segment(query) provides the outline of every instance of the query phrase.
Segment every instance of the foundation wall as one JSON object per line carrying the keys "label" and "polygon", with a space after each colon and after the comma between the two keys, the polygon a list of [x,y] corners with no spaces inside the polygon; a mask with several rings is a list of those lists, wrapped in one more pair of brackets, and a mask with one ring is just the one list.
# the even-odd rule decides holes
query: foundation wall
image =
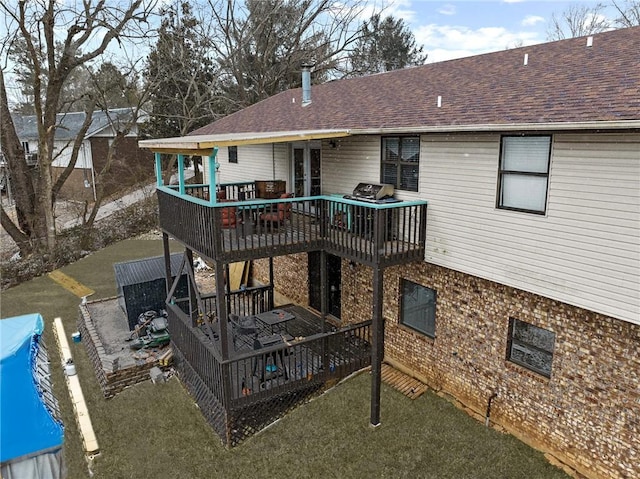
{"label": "foundation wall", "polygon": [[110,398],[128,387],[149,379],[150,377],[149,370],[155,366],[161,367],[156,357],[151,355],[145,360],[135,364],[129,364],[122,368],[117,359],[107,354],[95,324],[86,305],[80,304],[77,324],[78,330],[81,334],[81,340],[85,347],[96,374],[97,379],[105,398]]}
{"label": "foundation wall", "polygon": [[[387,269],[384,275],[385,360],[396,364],[439,391],[456,399],[475,416],[484,419],[490,396],[497,394],[491,403],[490,420],[534,447],[551,454],[584,476],[594,478],[640,478],[640,326],[445,268],[421,262]],[[509,318],[515,318],[554,332],[555,340],[551,377],[547,378],[506,359]],[[436,338],[428,337],[400,324],[400,283],[403,278],[437,290]],[[342,324],[372,319],[372,271],[368,268],[342,262]],[[274,258],[276,288],[302,305],[308,304],[308,278],[305,255]],[[266,268],[257,261],[253,273],[268,279],[268,262]]]}

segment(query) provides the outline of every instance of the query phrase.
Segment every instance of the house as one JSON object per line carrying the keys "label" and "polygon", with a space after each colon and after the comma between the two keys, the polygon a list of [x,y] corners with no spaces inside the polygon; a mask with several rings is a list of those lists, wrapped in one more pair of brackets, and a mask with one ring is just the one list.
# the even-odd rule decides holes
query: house
{"label": "house", "polygon": [[[77,162],[72,173],[61,190],[61,195],[69,199],[96,200],[96,186],[100,181],[99,175],[106,164],[109,148],[115,138],[118,131],[129,127],[132,117],[132,110],[127,108],[93,112],[91,123],[85,134],[79,150]],[[107,195],[147,178],[152,174],[150,153],[137,147],[139,118],[127,135],[117,145],[114,159],[109,172],[101,181]],[[55,180],[70,162],[74,141],[81,130],[86,117],[86,112],[58,113],[54,147],[53,174]],[[38,143],[39,139],[36,118],[32,115],[14,115],[13,119],[18,137],[22,143],[28,164],[35,167],[38,163]]]}
{"label": "house", "polygon": [[[478,418],[500,426],[535,447],[549,453],[585,477],[620,478],[640,476],[640,55],[640,26],[583,37],[502,51],[359,78],[347,79],[281,93],[193,132],[187,137],[143,141],[140,145],[156,152],[156,163],[164,153],[203,154],[207,181],[198,188],[158,185],[161,229],[184,244],[188,256],[194,252],[215,262],[216,278],[223,278],[226,261],[253,260],[253,277],[282,292],[340,329],[369,320],[372,374],[372,425],[384,418],[384,404],[379,404],[379,368],[382,360],[410,374],[457,401]],[[221,227],[222,210],[233,208],[241,216],[272,203],[290,203],[295,213],[286,232],[263,230],[255,215],[233,229]],[[393,184],[396,203],[372,203],[342,198],[360,184]],[[294,200],[255,199],[255,180],[285,180]],[[201,363],[192,354],[179,371],[187,383],[195,377],[202,388]],[[225,190],[226,202],[217,202],[213,190]],[[217,317],[226,317],[227,310],[218,302]],[[225,294],[224,285],[217,284],[219,298]],[[216,417],[235,411],[235,403]]]}

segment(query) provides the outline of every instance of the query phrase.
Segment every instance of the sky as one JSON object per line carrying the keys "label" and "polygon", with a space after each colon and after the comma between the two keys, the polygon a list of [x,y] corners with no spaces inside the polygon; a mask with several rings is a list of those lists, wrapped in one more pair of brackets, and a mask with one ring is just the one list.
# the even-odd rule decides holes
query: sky
{"label": "sky", "polygon": [[[383,16],[390,14],[397,18],[402,18],[414,34],[417,45],[424,45],[424,51],[428,54],[427,63],[434,62],[545,42],[547,41],[547,31],[553,12],[558,16],[571,5],[579,5],[594,6],[598,1],[584,0],[564,1],[560,0],[534,1],[523,0],[461,1],[417,0],[387,0]],[[606,12],[610,18],[615,18],[615,10],[609,8]]]}

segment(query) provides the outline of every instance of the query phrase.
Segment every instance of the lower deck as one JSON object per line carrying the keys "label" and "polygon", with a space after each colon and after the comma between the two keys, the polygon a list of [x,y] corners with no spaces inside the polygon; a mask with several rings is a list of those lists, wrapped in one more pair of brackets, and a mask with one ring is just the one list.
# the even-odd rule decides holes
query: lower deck
{"label": "lower deck", "polygon": [[[312,311],[297,305],[285,305],[277,309],[292,315],[293,319],[281,324],[273,326],[256,321],[258,328],[256,332],[241,334],[235,334],[232,327],[228,327],[229,343],[232,347],[230,353],[231,365],[231,397],[235,399],[300,381],[309,381],[327,368],[330,373],[370,356],[371,352],[369,338],[360,336],[356,333],[344,335],[337,334],[339,328],[327,322],[322,332],[322,321],[319,315]],[[205,324],[198,326],[217,351],[221,351],[221,339],[216,327]],[[330,335],[323,341],[317,341],[326,334]]]}
{"label": "lower deck", "polygon": [[309,310],[296,305],[289,305],[278,308],[292,316],[290,320],[275,326],[258,322],[255,331],[237,333],[229,322],[227,329],[229,356],[226,360],[222,356],[222,339],[218,325],[207,322],[193,326],[190,318],[177,306],[168,304],[169,324],[177,371],[201,408],[204,415],[226,444],[234,445],[263,428],[329,384],[371,364],[371,321],[340,328],[326,324],[323,332],[321,317]]}

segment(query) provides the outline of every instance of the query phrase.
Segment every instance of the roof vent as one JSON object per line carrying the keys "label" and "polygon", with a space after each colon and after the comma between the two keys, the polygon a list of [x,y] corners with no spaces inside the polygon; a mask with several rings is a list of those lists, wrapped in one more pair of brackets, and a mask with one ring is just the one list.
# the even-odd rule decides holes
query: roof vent
{"label": "roof vent", "polygon": [[592,47],[593,43],[593,38],[592,36],[588,36],[587,38],[587,42],[586,46],[588,47]]}
{"label": "roof vent", "polygon": [[302,105],[305,106],[311,103],[311,69],[313,65],[309,64],[302,64]]}
{"label": "roof vent", "polygon": [[523,65],[525,66],[528,65],[528,61],[529,55],[527,54],[525,54],[524,57]]}

